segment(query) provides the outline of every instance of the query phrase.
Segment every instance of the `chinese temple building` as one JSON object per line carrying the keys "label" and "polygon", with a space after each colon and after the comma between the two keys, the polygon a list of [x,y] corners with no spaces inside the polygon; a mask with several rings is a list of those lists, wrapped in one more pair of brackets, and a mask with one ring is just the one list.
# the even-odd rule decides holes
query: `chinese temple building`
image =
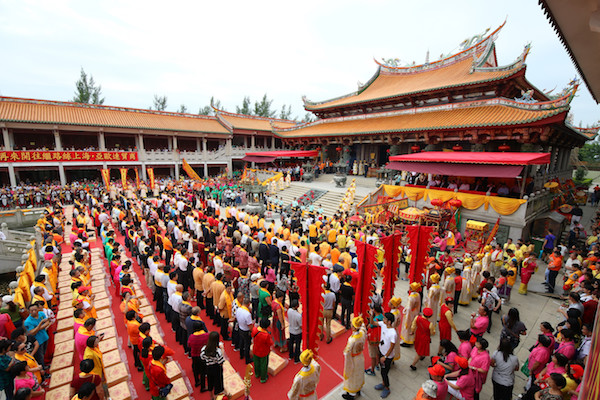
{"label": "chinese temple building", "polygon": [[570,178],[572,174],[570,163],[571,150],[580,146],[595,136],[597,130],[581,131],[568,125],[566,119],[570,103],[579,85],[575,80],[561,93],[554,95],[539,90],[526,79],[526,59],[530,48],[528,44],[518,58],[509,65],[499,66],[497,62],[495,41],[503,25],[494,31],[464,41],[459,52],[421,65],[401,66],[397,60],[376,61],[377,69],[372,78],[355,92],[329,100],[317,102],[304,99],[305,109],[320,118],[315,122],[285,127],[274,122],[273,132],[289,147],[320,148],[324,157],[353,165],[355,161],[377,166],[387,164],[389,156],[424,150],[500,151],[551,152],[551,161],[546,172],[549,178]]}

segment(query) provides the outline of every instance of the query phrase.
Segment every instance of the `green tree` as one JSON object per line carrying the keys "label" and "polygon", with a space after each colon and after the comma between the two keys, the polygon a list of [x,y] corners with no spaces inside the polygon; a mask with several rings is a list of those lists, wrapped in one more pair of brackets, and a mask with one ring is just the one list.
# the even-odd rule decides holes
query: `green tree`
{"label": "green tree", "polygon": [[167,107],[167,98],[166,96],[162,96],[154,95],[153,106],[150,107],[151,111],[153,109],[159,111],[164,111]]}
{"label": "green tree", "polygon": [[252,115],[251,102],[250,97],[246,96],[243,98],[242,107],[236,106],[236,113],[240,114],[251,115]]}
{"label": "green tree", "polygon": [[183,104],[181,105],[180,106],[180,107],[178,111],[180,113],[187,113],[187,107]]}
{"label": "green tree", "polygon": [[287,109],[285,104],[284,103],[280,112],[279,118],[282,119],[291,119],[291,115],[292,111],[291,109],[291,105],[287,106]]}
{"label": "green tree", "polygon": [[600,143],[594,142],[589,143],[585,143],[583,147],[579,149],[578,156],[580,161],[595,162],[600,161]]}
{"label": "green tree", "polygon": [[273,100],[269,100],[266,94],[265,94],[260,102],[256,101],[254,104],[254,109],[253,114],[257,116],[265,117],[270,118],[274,117],[276,114],[276,110],[272,110],[271,107]]}
{"label": "green tree", "polygon": [[83,68],[82,67],[80,78],[76,83],[76,90],[75,95],[72,101],[78,103],[96,104],[100,105],[103,104],[105,99],[102,97],[101,99],[101,85],[96,86],[93,76],[90,75],[89,80]]}
{"label": "green tree", "polygon": [[302,118],[302,122],[308,123],[313,122],[315,121],[315,117],[310,113],[305,113],[305,115],[303,119]]}
{"label": "green tree", "polygon": [[576,181],[583,181],[588,172],[584,167],[578,167],[576,171],[575,172],[574,177]]}
{"label": "green tree", "polygon": [[225,109],[221,104],[220,100],[216,99],[215,100],[213,96],[211,96],[210,103],[211,104],[200,108],[198,114],[203,115],[214,115],[214,111],[213,107],[219,110],[221,110],[225,111]]}

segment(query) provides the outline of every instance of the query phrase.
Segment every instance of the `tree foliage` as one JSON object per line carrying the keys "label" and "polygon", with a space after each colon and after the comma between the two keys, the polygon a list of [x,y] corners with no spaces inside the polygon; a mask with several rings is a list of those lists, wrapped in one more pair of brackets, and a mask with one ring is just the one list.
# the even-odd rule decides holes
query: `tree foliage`
{"label": "tree foliage", "polygon": [[308,123],[313,122],[316,120],[313,114],[307,112],[302,120],[302,122]]}
{"label": "tree foliage", "polygon": [[578,156],[580,161],[595,162],[600,161],[600,143],[592,142],[594,143],[586,143],[583,147],[579,149]]}
{"label": "tree foliage", "polygon": [[280,119],[291,119],[291,115],[292,111],[291,109],[291,105],[287,106],[284,104],[281,109],[279,116]]}
{"label": "tree foliage", "polygon": [[236,113],[241,114],[249,115],[253,115],[253,112],[251,108],[251,102],[250,97],[246,96],[245,96],[242,102],[242,106],[236,106]]}
{"label": "tree foliage", "polygon": [[96,104],[99,105],[103,104],[105,99],[102,97],[101,99],[101,85],[96,86],[93,76],[90,75],[89,80],[83,68],[82,67],[80,78],[76,83],[76,90],[75,95],[72,101],[78,103]]}
{"label": "tree foliage", "polygon": [[255,101],[254,106],[253,115],[270,118],[274,117],[276,114],[276,110],[272,110],[271,108],[273,100],[269,100],[266,93],[260,101]]}
{"label": "tree foliage", "polygon": [[214,111],[213,107],[220,110],[225,110],[223,106],[221,104],[220,100],[216,99],[212,96],[211,95],[210,104],[208,105],[200,108],[198,114],[203,115],[214,115]]}
{"label": "tree foliage", "polygon": [[178,110],[179,113],[187,113],[187,107],[183,104],[181,104],[179,109]]}
{"label": "tree foliage", "polygon": [[154,105],[150,107],[151,111],[153,109],[159,111],[165,111],[167,107],[167,96],[159,96],[155,94],[154,97],[153,104]]}

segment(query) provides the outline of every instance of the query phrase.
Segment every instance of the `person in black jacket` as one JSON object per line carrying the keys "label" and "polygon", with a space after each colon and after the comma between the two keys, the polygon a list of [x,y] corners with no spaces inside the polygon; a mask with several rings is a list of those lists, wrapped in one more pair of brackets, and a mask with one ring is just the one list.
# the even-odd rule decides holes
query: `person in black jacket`
{"label": "person in black jacket", "polygon": [[264,237],[262,242],[260,243],[259,248],[259,258],[262,263],[262,268],[261,273],[263,276],[265,275],[266,267],[270,259],[270,252],[266,237]]}
{"label": "person in black jacket", "polygon": [[280,255],[279,248],[277,245],[277,239],[273,239],[273,244],[269,244],[270,263],[275,272],[276,276],[278,274],[280,259]]}
{"label": "person in black jacket", "polygon": [[349,275],[342,276],[343,282],[340,289],[340,297],[342,310],[341,311],[341,315],[340,322],[344,324],[347,330],[351,330],[350,319],[350,315],[353,310],[354,290],[350,283],[353,277]]}

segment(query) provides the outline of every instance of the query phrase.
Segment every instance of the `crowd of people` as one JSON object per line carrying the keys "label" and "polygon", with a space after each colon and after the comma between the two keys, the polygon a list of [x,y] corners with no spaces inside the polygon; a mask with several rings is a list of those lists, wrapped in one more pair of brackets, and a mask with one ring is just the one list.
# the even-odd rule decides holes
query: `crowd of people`
{"label": "crowd of people", "polygon": [[[194,385],[202,392],[210,391],[212,398],[224,393],[223,370],[227,345],[232,347],[246,364],[253,364],[260,383],[268,382],[269,352],[274,351],[301,366],[287,395],[291,399],[315,399],[321,367],[311,350],[302,351],[303,318],[296,277],[290,263],[294,261],[324,266],[328,271],[324,281],[322,342],[332,343],[331,321],[337,319],[350,333],[344,352],[344,399],[352,399],[360,394],[367,376],[381,375],[381,382],[375,386],[384,399],[396,388],[389,378],[390,369],[398,367],[402,347],[413,347],[417,354],[407,367],[408,373],[426,363],[429,376],[416,396],[425,399],[478,399],[490,371],[495,400],[512,399],[516,371],[520,370],[530,376],[522,399],[576,399],[590,347],[591,332],[598,301],[599,236],[594,234],[564,251],[549,231],[543,246],[548,263],[547,283],[552,290],[561,271],[569,304],[559,310],[565,320],[557,324],[541,323],[538,340],[523,366],[513,353],[527,330],[516,307],[502,314],[502,305],[510,304],[512,289],[520,279],[519,293],[526,294],[528,282],[540,263],[531,246],[520,240],[486,247],[476,254],[456,254],[448,243],[441,256],[427,259],[427,272],[421,282],[412,282],[406,302],[395,296],[385,305],[379,289],[370,300],[370,315],[351,316],[359,277],[356,244],[359,240],[377,247],[377,275],[381,268],[401,268],[386,265],[380,238],[392,233],[391,228],[351,224],[347,212],[328,217],[310,210],[292,210],[280,224],[240,208],[236,202],[223,201],[223,193],[233,189],[236,182],[222,177],[199,183],[163,182],[157,198],[114,196],[97,185],[84,188],[84,195],[74,197],[73,220],[66,221],[58,199],[39,224],[44,235],[46,266],[31,288],[31,301],[26,314],[21,301],[6,295],[0,313],[0,346],[0,383],[8,396],[19,395],[21,386],[30,381],[30,396],[41,396],[46,379],[49,332],[57,300],[51,280],[61,255],[61,236],[67,223],[71,224],[73,312],[79,387],[72,388],[80,400],[108,396],[103,387],[102,357],[94,330],[95,321],[94,296],[89,292],[90,246],[100,245],[110,278],[120,302],[133,358],[141,379],[154,400],[166,398],[171,384],[163,369],[175,351],[151,337],[149,325],[140,313],[139,295],[133,287],[135,269],[140,268],[153,297],[155,311],[164,314],[179,344],[191,361]],[[468,326],[457,326],[454,315],[473,301],[480,303]],[[492,351],[486,338],[495,318],[502,327],[498,350]],[[1,331],[10,322],[16,327],[9,336]],[[87,226],[94,228],[96,239],[88,239]],[[363,350],[369,351],[366,366]]]}

